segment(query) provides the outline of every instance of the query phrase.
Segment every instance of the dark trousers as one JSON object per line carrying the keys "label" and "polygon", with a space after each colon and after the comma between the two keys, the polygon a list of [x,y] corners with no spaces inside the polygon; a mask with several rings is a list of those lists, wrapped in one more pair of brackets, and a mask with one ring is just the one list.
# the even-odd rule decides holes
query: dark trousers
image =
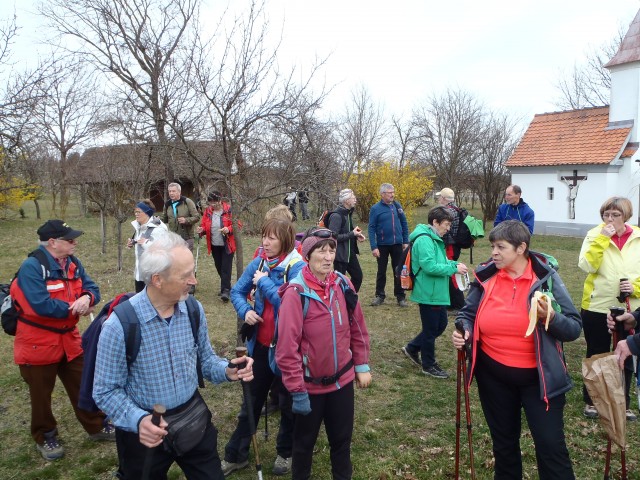
{"label": "dark trousers", "polygon": [[425,304],[419,304],[419,308],[422,327],[422,331],[412,340],[408,343],[408,347],[411,352],[416,352],[420,351],[421,355],[423,369],[427,369],[436,363],[435,354],[435,341],[445,330],[448,324],[447,311],[445,306],[437,306]]}
{"label": "dark trousers", "polygon": [[540,389],[537,369],[511,368],[496,362],[479,350],[475,372],[479,396],[484,415],[491,433],[495,461],[494,480],[510,480],[522,478],[522,459],[520,445],[521,427],[521,411],[523,407],[534,442],[539,476],[540,480],[574,480],[574,476],[564,434],[563,411],[565,404],[565,394],[549,399],[549,407],[540,397]]}
{"label": "dark trousers", "polygon": [[345,274],[349,274],[352,283],[356,292],[358,292],[361,286],[363,279],[363,273],[356,254],[352,253],[351,257],[348,262],[334,262],[334,268],[339,272]]}
{"label": "dark trousers", "polygon": [[167,450],[162,443],[157,447],[150,449],[141,444],[137,433],[116,429],[116,440],[121,463],[120,471],[124,480],[138,480],[142,478],[142,474],[147,456],[151,456],[150,464],[151,466],[149,480],[166,480],[168,470],[174,462],[178,464],[188,480],[224,480],[217,448],[217,429],[209,422],[202,440],[197,446],[182,456],[177,456],[172,452]]}
{"label": "dark trousers", "polygon": [[[465,304],[465,300],[464,293],[455,286],[453,280],[453,276],[452,276],[449,283],[450,307],[454,309],[462,309]],[[447,258],[453,260],[457,260],[460,256],[461,250],[459,246],[453,245],[447,245],[446,250]]]}
{"label": "dark trousers", "polygon": [[[587,345],[586,358],[590,357],[597,354],[610,352],[612,345],[612,336],[608,331],[606,320],[607,315],[603,313],[599,313],[585,310],[581,310],[581,315],[585,340]],[[630,403],[630,387],[632,382],[633,366],[631,355],[625,362],[625,394],[626,408],[629,409]],[[586,388],[583,383],[583,399],[586,404],[593,405],[593,403]]]}
{"label": "dark trousers", "polygon": [[354,392],[353,381],[342,388],[330,393],[315,395],[309,394],[311,411],[308,415],[295,415],[294,440],[292,463],[292,480],[308,480],[311,475],[313,452],[321,424],[324,422],[326,432],[330,447],[330,455],[333,480],[350,480],[352,476],[352,465],[350,455],[350,450],[354,421]]}
{"label": "dark trousers", "polygon": [[308,219],[310,218],[308,212],[308,206],[307,202],[300,202],[300,211],[304,220]]}
{"label": "dark trousers", "polygon": [[387,269],[389,256],[391,257],[392,271],[394,282],[394,294],[397,299],[400,300],[405,298],[405,293],[401,286],[399,278],[395,276],[395,269],[400,263],[403,249],[401,244],[395,244],[393,245],[378,245],[378,249],[381,255],[377,258],[378,269],[377,270],[375,295],[378,297],[385,298],[385,291],[387,276]]}
{"label": "dark trousers", "polygon": [[31,434],[36,443],[40,444],[44,443],[44,433],[52,431],[58,426],[52,411],[52,394],[57,376],[62,381],[76,417],[87,433],[92,434],[98,433],[103,427],[105,415],[100,412],[88,412],[77,407],[78,402],[81,374],[83,366],[83,355],[68,362],[64,360],[58,363],[45,365],[19,365],[20,374],[28,386],[31,400]]}
{"label": "dark trousers", "polygon": [[214,262],[216,270],[221,280],[221,286],[220,293],[229,292],[231,289],[231,278],[233,258],[234,254],[230,254],[226,252],[226,246],[217,246],[211,245],[211,252]]}
{"label": "dark trousers", "polygon": [[[266,399],[275,376],[268,363],[268,347],[256,343],[253,353],[253,371],[254,379],[250,383],[253,402],[253,417],[257,426],[261,411]],[[238,463],[247,460],[249,453],[250,438],[253,433],[249,427],[247,408],[244,401],[238,419],[238,424],[225,448],[225,454],[224,459],[228,462]],[[293,424],[293,415],[291,411],[291,398],[284,388],[280,391],[285,395],[286,400],[282,399],[280,405],[281,414],[279,431],[276,441],[276,448],[277,454],[284,458],[290,458],[292,450]]]}

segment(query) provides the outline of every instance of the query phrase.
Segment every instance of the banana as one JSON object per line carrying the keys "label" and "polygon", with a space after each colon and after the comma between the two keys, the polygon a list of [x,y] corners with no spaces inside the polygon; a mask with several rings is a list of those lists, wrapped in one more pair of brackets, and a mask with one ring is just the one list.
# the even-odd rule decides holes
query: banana
{"label": "banana", "polygon": [[545,330],[548,330],[549,323],[552,309],[553,309],[551,299],[549,296],[539,291],[536,291],[532,299],[529,314],[529,325],[525,334],[525,338],[532,334],[538,321],[537,311],[538,303],[538,299],[542,298],[543,300],[547,302],[547,314],[545,322]]}

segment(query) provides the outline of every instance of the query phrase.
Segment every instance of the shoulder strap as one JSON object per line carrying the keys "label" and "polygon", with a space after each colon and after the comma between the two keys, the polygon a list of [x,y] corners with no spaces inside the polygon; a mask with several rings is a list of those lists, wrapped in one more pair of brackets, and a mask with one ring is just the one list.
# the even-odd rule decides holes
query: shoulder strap
{"label": "shoulder strap", "polygon": [[[39,262],[44,268],[43,273],[43,280],[49,275],[50,269],[50,263],[48,258],[46,254],[42,250],[38,248],[31,252],[28,256],[36,258]],[[70,259],[73,257],[69,257]]]}
{"label": "shoulder strap", "polygon": [[125,347],[127,366],[130,367],[136,359],[140,348],[141,338],[139,328],[139,321],[134,309],[129,300],[126,300],[115,306],[113,310],[117,315],[123,329],[125,341]]}
{"label": "shoulder strap", "polygon": [[[200,325],[200,310],[197,301],[193,295],[189,295],[185,301],[191,326],[192,332],[196,346],[198,343],[198,333]],[[200,356],[197,352],[197,365],[196,365],[198,377],[198,384],[201,389],[205,387]],[[199,348],[195,351],[199,352]]]}

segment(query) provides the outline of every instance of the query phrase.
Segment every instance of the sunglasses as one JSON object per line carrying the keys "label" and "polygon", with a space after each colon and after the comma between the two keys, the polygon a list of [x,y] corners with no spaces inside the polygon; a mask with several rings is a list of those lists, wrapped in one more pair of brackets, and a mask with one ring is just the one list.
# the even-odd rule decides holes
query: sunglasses
{"label": "sunglasses", "polygon": [[311,235],[312,236],[320,238],[331,238],[336,239],[337,237],[335,233],[332,230],[328,229],[319,229],[312,232]]}
{"label": "sunglasses", "polygon": [[71,244],[74,244],[78,242],[78,240],[74,238],[75,239],[68,239],[58,238],[55,240],[64,241],[65,241]]}

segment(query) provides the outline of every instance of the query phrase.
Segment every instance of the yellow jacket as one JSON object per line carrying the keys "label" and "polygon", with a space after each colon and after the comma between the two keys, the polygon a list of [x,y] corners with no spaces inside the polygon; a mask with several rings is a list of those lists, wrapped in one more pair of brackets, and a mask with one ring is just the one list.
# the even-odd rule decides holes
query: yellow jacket
{"label": "yellow jacket", "polygon": [[610,238],[600,233],[605,224],[601,223],[588,232],[583,242],[579,257],[578,267],[588,274],[585,281],[581,305],[582,309],[600,313],[608,313],[610,306],[621,306],[616,298],[619,294],[619,279],[628,278],[634,286],[634,291],[630,297],[631,311],[640,307],[640,228],[632,226],[633,231],[620,251]]}

